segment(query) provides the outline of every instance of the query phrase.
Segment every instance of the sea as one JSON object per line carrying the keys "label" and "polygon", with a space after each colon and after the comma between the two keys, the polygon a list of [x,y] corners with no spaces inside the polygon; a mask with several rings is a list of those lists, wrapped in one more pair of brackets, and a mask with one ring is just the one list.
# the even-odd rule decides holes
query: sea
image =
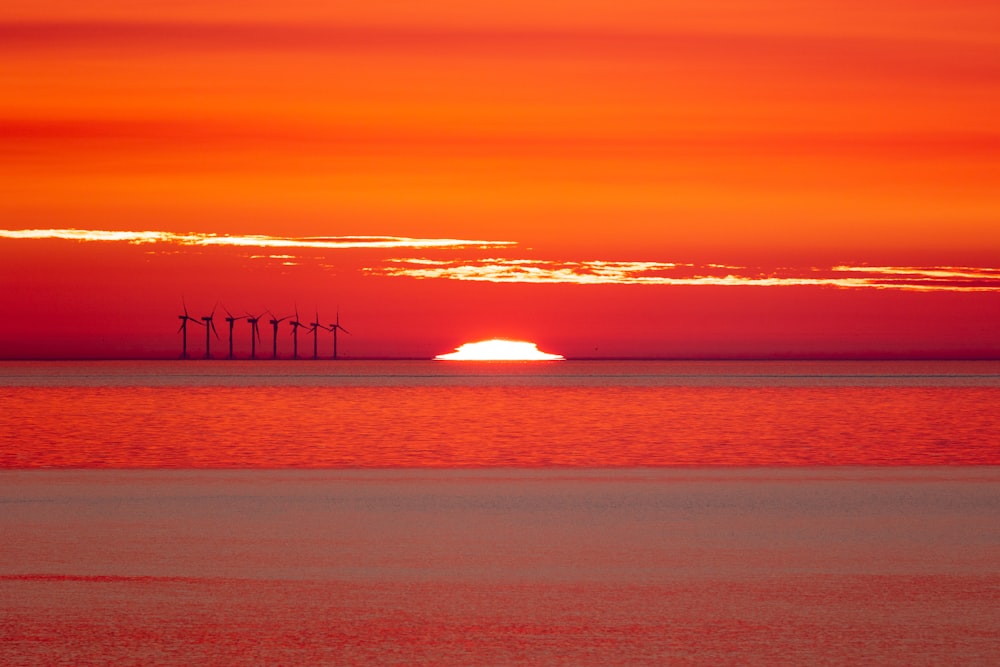
{"label": "sea", "polygon": [[441,665],[1000,664],[1000,361],[591,361],[517,362],[176,360],[168,361],[0,362],[0,665]]}

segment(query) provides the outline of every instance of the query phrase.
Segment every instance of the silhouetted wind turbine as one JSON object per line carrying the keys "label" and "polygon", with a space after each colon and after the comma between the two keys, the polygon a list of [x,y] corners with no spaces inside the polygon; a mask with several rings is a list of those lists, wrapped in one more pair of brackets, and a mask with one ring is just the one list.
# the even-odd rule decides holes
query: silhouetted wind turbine
{"label": "silhouetted wind turbine", "polygon": [[188,358],[187,351],[187,323],[190,321],[198,325],[203,325],[196,318],[189,316],[185,303],[182,301],[184,310],[183,314],[178,316],[181,321],[181,325],[177,332],[183,332],[182,339],[183,340],[182,347],[182,358]]}
{"label": "silhouetted wind turbine", "polygon": [[311,323],[308,332],[313,334],[314,342],[314,360],[318,358],[318,330],[321,328],[326,329],[326,327],[319,323],[318,309],[315,314],[315,321]]}
{"label": "silhouetted wind turbine", "polygon": [[333,332],[333,359],[338,359],[337,340],[338,329],[349,335],[351,333],[339,324],[339,307],[336,316],[336,321],[327,329]]}
{"label": "silhouetted wind turbine", "polygon": [[277,344],[276,344],[278,332],[278,326],[280,322],[292,316],[286,316],[279,319],[271,312],[271,318],[269,321],[273,328],[273,358],[276,359],[277,357]]}
{"label": "silhouetted wind turbine", "polygon": [[205,324],[206,330],[206,359],[210,359],[210,331],[216,335],[218,340],[219,336],[215,327],[213,319],[216,307],[214,306],[210,316],[202,316],[201,319]]}
{"label": "silhouetted wind turbine", "polygon": [[245,317],[250,324],[252,329],[251,336],[251,359],[255,359],[256,342],[260,341],[260,335],[258,326],[258,322],[264,313],[255,317],[248,314]]}
{"label": "silhouetted wind turbine", "polygon": [[233,359],[233,333],[235,321],[248,317],[248,315],[240,316],[234,316],[224,307],[227,314],[226,320],[229,325],[229,359]]}
{"label": "silhouetted wind turbine", "polygon": [[293,345],[293,358],[297,359],[297,332],[299,327],[304,327],[306,326],[299,321],[299,316],[297,312],[297,306],[296,308],[295,315],[295,319],[290,322],[291,327],[292,325]]}

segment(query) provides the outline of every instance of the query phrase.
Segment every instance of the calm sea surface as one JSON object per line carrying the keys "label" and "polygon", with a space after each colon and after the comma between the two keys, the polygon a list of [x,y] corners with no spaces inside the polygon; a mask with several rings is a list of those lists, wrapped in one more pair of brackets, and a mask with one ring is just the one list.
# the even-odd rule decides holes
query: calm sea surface
{"label": "calm sea surface", "polygon": [[564,362],[544,364],[457,364],[422,362],[190,362],[0,363],[0,665],[327,665],[1000,664],[1000,363],[786,363]]}
{"label": "calm sea surface", "polygon": [[564,362],[532,363],[362,362],[47,362],[0,364],[0,468],[66,467],[107,468],[458,467],[605,467],[735,465],[931,465],[1000,464],[1000,362]]}

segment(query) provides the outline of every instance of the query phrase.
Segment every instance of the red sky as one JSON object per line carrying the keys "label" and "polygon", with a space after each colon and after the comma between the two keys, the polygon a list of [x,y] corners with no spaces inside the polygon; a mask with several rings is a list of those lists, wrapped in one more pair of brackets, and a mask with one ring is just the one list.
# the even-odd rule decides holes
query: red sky
{"label": "red sky", "polygon": [[[4,2],[0,17],[0,357],[176,357],[181,350],[176,320],[184,299],[194,315],[207,314],[218,300],[232,311],[315,312],[330,321],[337,306],[351,335],[341,337],[341,351],[348,356],[433,356],[474,338],[519,337],[566,356],[990,356],[1000,351],[1000,6],[977,1],[699,2],[286,2],[42,2]],[[236,329],[238,355],[249,352],[249,325]],[[110,241],[106,231],[161,233]],[[203,337],[191,336],[192,354],[204,353]],[[373,248],[369,237],[405,237]],[[290,354],[289,331],[281,330],[282,355]]]}

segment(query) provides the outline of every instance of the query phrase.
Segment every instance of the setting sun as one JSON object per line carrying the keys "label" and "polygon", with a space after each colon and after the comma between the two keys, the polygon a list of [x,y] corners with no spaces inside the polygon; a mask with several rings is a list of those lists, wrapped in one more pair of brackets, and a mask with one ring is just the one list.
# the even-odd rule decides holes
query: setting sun
{"label": "setting sun", "polygon": [[538,350],[537,345],[530,342],[495,339],[463,344],[454,352],[436,356],[435,360],[482,361],[530,361],[561,360],[565,359],[562,355],[546,353]]}

